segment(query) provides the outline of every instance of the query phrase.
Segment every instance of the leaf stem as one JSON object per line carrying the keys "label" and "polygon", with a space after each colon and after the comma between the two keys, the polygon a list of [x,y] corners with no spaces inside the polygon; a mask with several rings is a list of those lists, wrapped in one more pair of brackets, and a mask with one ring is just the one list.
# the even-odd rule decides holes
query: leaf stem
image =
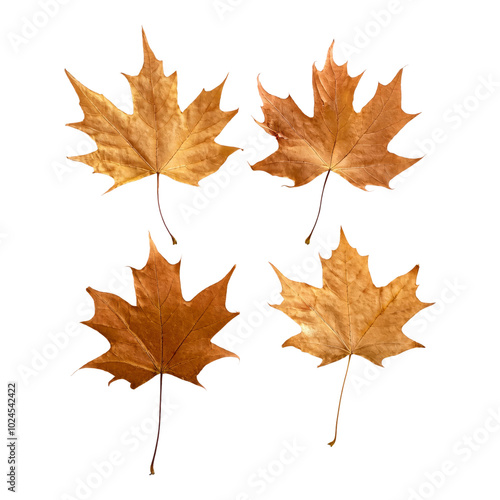
{"label": "leaf stem", "polygon": [[150,467],[150,475],[154,475],[155,474],[154,467],[154,463],[157,451],[160,433],[161,421],[162,399],[162,387],[163,373],[160,373],[160,386],[159,407],[158,428],[156,443],[152,460]]}
{"label": "leaf stem", "polygon": [[340,410],[344,388],[349,368],[352,354],[350,354],[348,360],[348,362],[342,387],[339,402],[336,421],[335,430],[335,435],[333,441],[330,442],[329,445],[332,446],[335,444],[337,437],[337,433],[339,418]]}
{"label": "leaf stem", "polygon": [[331,171],[332,170],[328,170],[323,186],[321,194],[320,202],[317,216],[313,227],[308,237],[306,238],[305,242],[308,246],[310,243],[311,238],[317,224],[320,215],[324,193],[328,178]]}
{"label": "leaf stem", "polygon": [[177,241],[170,231],[168,227],[162,214],[160,203],[159,189],[160,185],[160,173],[157,173],[157,199],[159,212],[164,225],[172,239],[173,246],[177,244]]}

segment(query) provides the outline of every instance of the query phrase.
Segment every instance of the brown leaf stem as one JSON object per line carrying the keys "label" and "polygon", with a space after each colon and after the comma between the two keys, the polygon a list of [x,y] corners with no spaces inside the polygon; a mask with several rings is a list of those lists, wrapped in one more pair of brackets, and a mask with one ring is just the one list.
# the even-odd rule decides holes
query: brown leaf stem
{"label": "brown leaf stem", "polygon": [[342,387],[339,402],[336,421],[335,430],[335,435],[333,441],[330,442],[329,445],[332,446],[335,444],[337,437],[338,424],[339,418],[340,410],[344,388],[349,368],[352,354],[350,354],[348,358],[348,362]]}
{"label": "brown leaf stem", "polygon": [[161,420],[162,398],[162,383],[163,373],[160,373],[160,388],[159,407],[158,428],[156,443],[152,460],[150,467],[150,475],[154,475],[155,474],[154,467],[154,463],[157,451],[160,433]]}
{"label": "brown leaf stem", "polygon": [[327,181],[331,170],[328,170],[323,186],[322,190],[321,195],[318,213],[313,227],[308,237],[306,238],[305,242],[308,246],[310,244],[310,240],[317,224],[321,210],[322,206],[323,197]]}
{"label": "brown leaf stem", "polygon": [[160,185],[160,173],[157,173],[157,199],[159,212],[164,225],[167,230],[167,231],[171,237],[173,245],[177,245],[177,241],[170,231],[168,227],[162,214],[160,203],[159,189]]}

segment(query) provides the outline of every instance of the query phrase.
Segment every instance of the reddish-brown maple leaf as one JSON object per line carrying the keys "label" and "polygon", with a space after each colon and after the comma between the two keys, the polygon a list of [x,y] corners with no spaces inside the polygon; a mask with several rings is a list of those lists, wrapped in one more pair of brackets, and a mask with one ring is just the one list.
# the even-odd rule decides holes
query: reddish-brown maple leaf
{"label": "reddish-brown maple leaf", "polygon": [[[277,151],[251,167],[255,170],[261,170],[273,175],[290,178],[296,187],[304,185],[327,171],[321,198],[330,172],[335,172],[357,187],[364,190],[367,185],[389,187],[390,180],[419,160],[402,157],[388,151],[388,144],[403,127],[417,115],[405,113],[401,107],[401,87],[402,69],[388,85],[379,85],[375,95],[358,114],[353,107],[354,93],[361,76],[352,77],[348,75],[347,64],[338,67],[333,59],[333,43],[329,49],[324,68],[320,71],[313,65],[314,116],[310,117],[303,113],[290,96],[282,99],[265,91],[259,81],[259,92],[263,102],[264,122],[256,122],[266,131],[276,137],[279,147]],[[314,228],[305,243],[310,241]]]}
{"label": "reddish-brown maple leaf", "polygon": [[[160,419],[161,415],[161,398],[163,374],[169,374],[200,386],[197,376],[208,363],[224,357],[237,357],[237,355],[214,344],[211,339],[232,319],[239,314],[227,311],[225,304],[227,287],[234,268],[220,281],[202,291],[190,301],[186,301],[182,296],[179,274],[180,263],[172,265],[162,257],[150,238],[150,254],[147,264],[140,270],[132,269],[137,300],[137,304],[133,305],[113,294],[87,289],[96,304],[93,318],[82,323],[101,333],[110,342],[110,350],[86,364],[81,368],[95,368],[107,371],[114,376],[109,383],[119,379],[126,379],[134,389],[160,374]],[[154,455],[150,473],[154,474]],[[155,453],[159,436],[159,425]]]}

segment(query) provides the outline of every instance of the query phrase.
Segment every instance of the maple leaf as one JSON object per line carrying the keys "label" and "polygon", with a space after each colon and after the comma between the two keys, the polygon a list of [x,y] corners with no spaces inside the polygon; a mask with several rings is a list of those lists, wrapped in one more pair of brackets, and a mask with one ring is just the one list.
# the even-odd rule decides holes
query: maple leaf
{"label": "maple leaf", "polygon": [[263,102],[264,122],[256,122],[266,131],[276,137],[279,147],[276,152],[252,166],[252,170],[260,170],[276,176],[287,177],[294,181],[294,187],[302,186],[327,171],[321,197],[318,216],[306,243],[309,243],[320,213],[324,190],[330,172],[335,172],[355,186],[364,190],[369,185],[388,187],[391,179],[417,162],[420,158],[412,159],[399,156],[388,151],[388,144],[403,127],[417,115],[405,113],[401,107],[401,87],[402,69],[388,85],[379,85],[374,96],[358,114],[353,107],[354,92],[362,75],[350,77],[347,70],[347,63],[341,66],[336,65],[332,56],[333,42],[329,49],[324,67],[321,71],[313,64],[314,115],[310,117],[304,114],[289,95],[285,100],[266,92],[258,80],[259,92]]}
{"label": "maple leaf", "polygon": [[[95,314],[91,319],[82,323],[102,334],[110,342],[110,350],[81,367],[105,370],[114,376],[108,384],[120,379],[126,379],[134,390],[160,373],[160,419],[163,374],[169,374],[200,386],[197,376],[208,363],[224,357],[239,357],[211,342],[214,335],[239,313],[229,312],[225,306],[227,286],[235,267],[220,281],[202,291],[190,301],[183,300],[179,275],[180,263],[171,265],[163,258],[150,238],[150,254],[147,264],[140,270],[132,269],[137,300],[137,305],[133,305],[113,294],[87,289],[95,304]],[[154,475],[154,464],[160,429],[159,425],[155,450],[150,470]]]}
{"label": "maple leaf", "polygon": [[200,180],[216,171],[237,148],[218,144],[214,140],[238,110],[223,112],[219,106],[224,83],[209,91],[203,90],[193,102],[181,113],[177,100],[177,78],[176,71],[166,78],[163,69],[163,62],[157,60],[150,47],[143,30],[144,65],[137,76],[125,75],[131,87],[134,111],[131,115],[122,111],[105,97],[87,88],[66,71],[69,78],[80,100],[80,105],[84,113],[84,121],[68,125],[87,134],[96,142],[98,149],[88,154],[70,157],[71,160],[80,161],[92,167],[95,172],[111,176],[115,182],[108,192],[122,185],[156,174],[158,206],[161,214],[159,199],[159,185],[160,173],[177,181],[196,186]]}
{"label": "maple leaf", "polygon": [[321,366],[335,362],[345,357],[349,358],[339,403],[334,440],[328,444],[333,445],[336,439],[340,404],[352,354],[360,356],[381,367],[383,358],[396,355],[410,349],[423,346],[404,335],[402,331],[403,325],[418,312],[433,304],[421,302],[415,295],[418,265],[406,274],[395,279],[386,286],[377,287],[372,283],[368,267],[368,257],[359,255],[350,245],[341,229],[340,244],[329,259],[320,258],[323,266],[323,287],[319,288],[288,279],[273,266],[282,284],[283,303],[272,306],[288,315],[301,326],[302,331],[285,342],[282,347],[292,346],[322,359]]}

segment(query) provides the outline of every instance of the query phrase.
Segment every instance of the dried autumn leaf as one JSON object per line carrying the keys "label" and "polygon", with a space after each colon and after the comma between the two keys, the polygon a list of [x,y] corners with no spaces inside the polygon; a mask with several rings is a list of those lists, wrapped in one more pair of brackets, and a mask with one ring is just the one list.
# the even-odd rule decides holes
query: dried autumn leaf
{"label": "dried autumn leaf", "polygon": [[[383,358],[396,355],[410,349],[423,346],[405,336],[402,331],[403,325],[418,312],[432,304],[422,302],[415,296],[418,266],[383,287],[376,287],[372,282],[368,268],[368,257],[359,255],[350,245],[341,229],[340,244],[329,259],[321,259],[323,267],[323,287],[319,288],[288,279],[275,268],[282,285],[283,303],[273,306],[286,314],[301,326],[302,331],[285,342],[282,347],[292,346],[323,360],[319,366],[330,364],[348,356],[348,362],[339,403],[339,409],[348,369],[352,355],[358,355],[381,367]],[[329,445],[334,445],[337,436],[338,412],[334,439]]]}
{"label": "dried autumn leaf", "polygon": [[[401,157],[388,151],[388,144],[403,127],[417,115],[405,113],[401,107],[401,87],[402,69],[388,85],[379,85],[375,95],[358,114],[353,107],[354,92],[362,75],[350,77],[347,71],[347,63],[341,66],[335,64],[332,53],[333,43],[329,49],[324,67],[320,72],[313,64],[314,115],[310,117],[304,114],[290,96],[282,99],[266,92],[259,81],[259,92],[263,102],[264,122],[256,122],[266,131],[277,138],[279,149],[267,158],[252,166],[253,170],[261,170],[276,176],[287,177],[294,181],[294,187],[302,186],[327,171],[322,191],[318,217],[325,187],[330,172],[335,172],[357,187],[364,190],[367,185],[389,187],[389,181],[419,160]],[[305,242],[309,243],[318,219]]]}
{"label": "dried autumn leaf", "polygon": [[96,142],[98,149],[91,153],[69,158],[85,163],[93,168],[95,172],[111,176],[115,182],[108,192],[122,185],[156,174],[158,206],[161,214],[159,199],[159,185],[160,173],[177,181],[196,186],[200,180],[216,171],[237,148],[219,145],[214,140],[238,110],[223,112],[219,106],[224,83],[209,91],[203,90],[193,102],[181,113],[177,100],[177,72],[166,77],[163,71],[163,63],[157,59],[150,48],[143,30],[144,65],[137,76],[125,75],[131,87],[134,111],[131,115],[120,110],[104,96],[85,87],[68,72],[66,72],[80,100],[80,105],[84,113],[84,121],[68,125],[87,134]]}
{"label": "dried autumn leaf", "polygon": [[[179,275],[180,263],[171,265],[162,257],[150,238],[150,254],[147,264],[140,270],[132,269],[138,305],[133,305],[113,294],[87,289],[95,304],[95,313],[92,319],[82,323],[101,333],[110,342],[110,350],[81,367],[105,370],[114,376],[109,383],[121,379],[126,379],[134,390],[160,373],[160,419],[163,374],[169,374],[200,386],[197,376],[208,363],[224,357],[237,357],[237,355],[218,346],[211,342],[212,337],[239,313],[230,313],[225,306],[227,286],[234,268],[220,281],[202,291],[190,301],[183,300]],[[150,474],[154,474],[154,464],[160,429],[160,424]]]}

